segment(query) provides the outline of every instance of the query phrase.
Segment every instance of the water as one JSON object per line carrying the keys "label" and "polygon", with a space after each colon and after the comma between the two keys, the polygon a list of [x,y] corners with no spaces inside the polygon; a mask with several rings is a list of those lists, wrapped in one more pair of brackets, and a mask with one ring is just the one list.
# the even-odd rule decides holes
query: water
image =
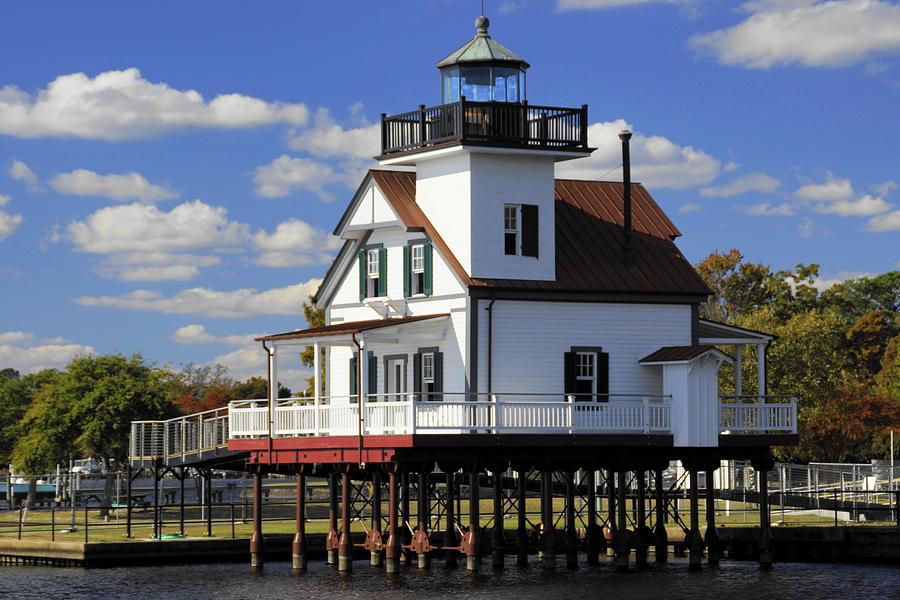
{"label": "water", "polygon": [[760,571],[755,563],[726,561],[717,569],[688,574],[685,563],[680,560],[646,572],[618,574],[606,566],[549,572],[533,567],[494,572],[487,568],[473,575],[463,569],[449,570],[436,566],[426,573],[411,569],[390,577],[360,561],[353,563],[356,571],[346,576],[318,561],[312,563],[307,574],[293,575],[287,562],[268,563],[262,573],[253,573],[246,564],[191,565],[97,569],[74,569],[22,567],[0,569],[0,598],[54,600],[91,598],[101,600],[161,599],[170,600],[316,599],[341,600],[425,600],[429,598],[463,598],[467,600],[523,600],[530,597],[551,600],[606,598],[617,600],[656,598],[663,600],[696,599],[810,600],[871,598],[881,600],[900,599],[900,568],[850,565],[782,563],[770,571]]}

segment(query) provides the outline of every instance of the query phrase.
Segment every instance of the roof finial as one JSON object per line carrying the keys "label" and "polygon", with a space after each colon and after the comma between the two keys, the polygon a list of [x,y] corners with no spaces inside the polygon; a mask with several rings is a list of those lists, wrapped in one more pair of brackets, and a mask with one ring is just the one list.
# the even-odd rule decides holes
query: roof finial
{"label": "roof finial", "polygon": [[488,28],[490,24],[489,19],[482,14],[482,15],[477,18],[475,23],[478,36],[488,37]]}

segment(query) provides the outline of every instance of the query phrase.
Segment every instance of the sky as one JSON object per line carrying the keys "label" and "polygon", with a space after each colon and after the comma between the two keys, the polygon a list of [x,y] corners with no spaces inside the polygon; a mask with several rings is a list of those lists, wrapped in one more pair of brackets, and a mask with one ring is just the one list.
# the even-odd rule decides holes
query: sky
{"label": "sky", "polygon": [[[329,235],[379,148],[378,117],[440,103],[436,62],[473,37],[479,0],[304,1],[162,0],[151,2],[6,2],[0,11],[0,364],[27,372],[64,365],[76,355],[138,352],[155,365],[224,364],[235,379],[266,374],[263,352],[252,336],[305,327],[301,302],[315,291],[339,244]],[[529,61],[528,98],[533,105],[589,106],[592,157],[559,164],[558,177],[621,180],[619,129],[631,128],[633,178],[643,183],[683,233],[677,244],[693,263],[716,250],[740,249],[746,260],[782,269],[801,263],[821,264],[819,285],[900,269],[900,3],[890,0],[485,0],[492,37]],[[299,362],[280,364],[282,382],[299,389],[304,372]]]}

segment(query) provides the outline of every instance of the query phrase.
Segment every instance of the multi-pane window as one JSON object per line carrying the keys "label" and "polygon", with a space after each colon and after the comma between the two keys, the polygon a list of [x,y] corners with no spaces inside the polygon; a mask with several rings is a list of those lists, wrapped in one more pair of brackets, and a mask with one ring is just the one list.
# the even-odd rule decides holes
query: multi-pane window
{"label": "multi-pane window", "polygon": [[432,267],[433,248],[429,240],[415,240],[403,248],[404,252],[404,293],[405,297],[413,296],[421,294],[426,295],[432,295]]}
{"label": "multi-pane window", "polygon": [[520,238],[520,214],[520,205],[514,204],[506,204],[504,207],[504,251],[506,255],[518,255],[520,247],[519,236]]}
{"label": "multi-pane window", "polygon": [[593,352],[577,352],[575,364],[575,386],[576,398],[579,400],[593,400],[597,393],[597,353]]}
{"label": "multi-pane window", "polygon": [[367,274],[369,278],[377,279],[379,276],[379,249],[369,249],[367,252]]}
{"label": "multi-pane window", "polygon": [[387,296],[386,286],[387,258],[387,253],[385,248],[369,248],[360,251],[359,257],[360,265],[360,300],[367,298]]}
{"label": "multi-pane window", "polygon": [[412,263],[411,268],[414,273],[424,273],[424,244],[412,245],[411,252]]}
{"label": "multi-pane window", "polygon": [[[435,380],[434,367],[434,353],[422,353],[422,381],[426,384],[433,384]],[[431,391],[430,389],[425,391]]]}

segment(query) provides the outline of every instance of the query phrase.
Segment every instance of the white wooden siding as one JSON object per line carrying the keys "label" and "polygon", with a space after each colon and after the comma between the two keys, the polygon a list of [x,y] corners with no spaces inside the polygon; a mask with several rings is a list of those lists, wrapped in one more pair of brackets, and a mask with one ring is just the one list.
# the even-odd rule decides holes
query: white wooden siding
{"label": "white wooden siding", "polygon": [[[610,372],[610,393],[662,394],[662,378],[660,369],[638,365],[638,360],[663,346],[691,345],[691,308],[686,305],[517,301],[496,301],[493,308],[493,392],[506,392],[560,394],[564,391],[564,354],[573,346],[599,346],[609,354]],[[487,392],[488,328],[487,301],[480,301],[478,320],[478,392]]]}

